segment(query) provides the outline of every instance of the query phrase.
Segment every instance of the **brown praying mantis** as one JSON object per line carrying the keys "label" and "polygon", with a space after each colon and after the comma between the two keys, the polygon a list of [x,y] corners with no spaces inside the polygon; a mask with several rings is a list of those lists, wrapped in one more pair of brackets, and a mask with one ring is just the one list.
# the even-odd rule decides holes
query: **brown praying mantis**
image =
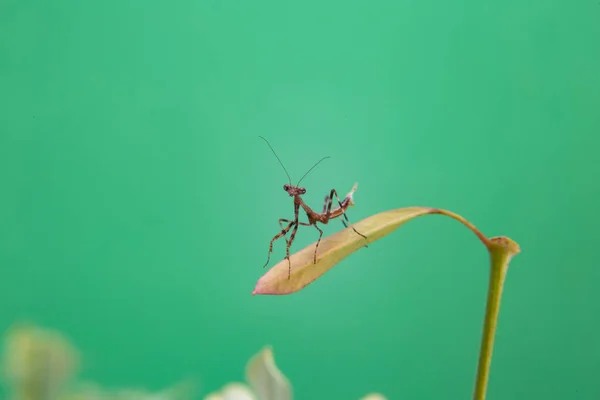
{"label": "brown praying mantis", "polygon": [[[352,189],[341,202],[335,189],[332,189],[329,195],[325,199],[322,212],[318,213],[312,210],[303,200],[301,196],[306,193],[306,189],[299,186],[300,182],[307,176],[309,172],[317,166],[320,162],[330,157],[324,157],[312,166],[301,178],[296,185],[292,185],[291,178],[285,167],[267,140],[263,136],[258,136],[265,141],[277,159],[284,170],[289,180],[289,184],[284,184],[283,189],[293,198],[294,204],[294,220],[280,218],[279,223],[282,230],[270,240],[268,259],[264,266],[265,267],[269,264],[274,242],[284,236],[286,243],[286,255],[284,259],[288,259],[288,279],[290,279],[291,273],[290,248],[295,238],[298,226],[314,226],[319,233],[319,238],[316,244],[314,252],[314,262],[316,265],[318,248],[323,232],[317,225],[317,223],[326,224],[332,219],[344,216],[342,222],[346,228],[350,222],[346,214],[347,208],[354,205],[353,199],[353,195],[357,188],[356,182]],[[299,210],[301,206],[308,218],[308,223],[299,221]],[[333,199],[334,195],[339,205],[332,209]],[[353,227],[352,228],[354,232],[366,239],[368,238]],[[290,230],[292,230],[289,241],[286,236]],[[282,225],[286,223],[286,228]]]}

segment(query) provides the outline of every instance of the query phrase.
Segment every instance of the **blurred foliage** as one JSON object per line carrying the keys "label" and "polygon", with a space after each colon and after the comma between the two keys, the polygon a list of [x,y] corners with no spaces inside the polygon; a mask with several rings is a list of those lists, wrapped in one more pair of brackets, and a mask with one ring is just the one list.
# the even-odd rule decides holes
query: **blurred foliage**
{"label": "blurred foliage", "polygon": [[[18,325],[8,330],[5,337],[2,359],[3,377],[8,385],[11,400],[191,400],[199,396],[191,382],[184,381],[170,388],[157,392],[150,392],[144,389],[130,388],[109,390],[95,383],[77,381],[76,377],[80,359],[79,352],[64,335],[56,331],[31,325]],[[229,383],[219,391],[205,395],[204,400],[293,400],[292,385],[275,364],[272,350],[268,345],[249,360],[246,366],[246,383]],[[370,394],[360,400],[387,400],[380,394]]]}

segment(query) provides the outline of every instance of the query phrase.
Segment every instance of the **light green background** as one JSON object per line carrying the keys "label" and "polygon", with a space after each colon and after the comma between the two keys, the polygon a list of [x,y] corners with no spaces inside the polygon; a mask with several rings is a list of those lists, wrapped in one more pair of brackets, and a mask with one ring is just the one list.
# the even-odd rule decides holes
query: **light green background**
{"label": "light green background", "polygon": [[[270,238],[279,231],[277,219],[292,217],[292,201],[281,189],[287,177],[258,135],[267,136],[296,180],[323,155],[332,156],[305,179],[306,201],[318,209],[331,187],[345,194],[356,180],[360,184],[349,216],[354,222],[379,211],[414,205],[440,206],[465,216],[489,236],[506,235],[520,243],[523,252],[512,262],[501,310],[488,399],[600,399],[600,302],[597,254],[599,189],[597,160],[600,126],[600,5],[596,0],[470,1],[148,1],[120,0],[86,1],[0,0],[0,328],[24,319],[64,331],[84,353],[82,376],[112,387],[141,385],[155,390],[189,376],[199,379],[204,392],[243,378],[244,362],[264,345],[272,344],[279,366],[292,382],[297,399],[354,399],[375,390],[395,399],[470,399],[478,352],[488,275],[486,251],[467,228],[442,216],[423,217],[349,258],[298,295],[254,298],[250,294],[263,269]],[[316,231],[306,228],[297,234],[296,250],[316,240]],[[327,235],[344,227],[337,221],[324,228]],[[277,244],[273,264],[284,255],[282,241]]]}

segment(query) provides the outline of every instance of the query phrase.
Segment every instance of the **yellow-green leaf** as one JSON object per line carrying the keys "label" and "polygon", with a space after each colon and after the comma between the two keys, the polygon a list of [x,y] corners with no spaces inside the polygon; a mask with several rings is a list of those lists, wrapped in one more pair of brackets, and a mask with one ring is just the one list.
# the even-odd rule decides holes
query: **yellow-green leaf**
{"label": "yellow-green leaf", "polygon": [[314,254],[316,242],[290,256],[291,270],[288,280],[289,262],[284,259],[274,266],[258,280],[253,294],[276,295],[291,294],[303,288],[318,278],[343,259],[366,245],[382,238],[412,219],[429,214],[443,214],[459,220],[475,232],[484,243],[488,240],[470,223],[454,213],[436,208],[420,207],[411,207],[387,211],[368,217],[352,225],[357,231],[365,235],[367,240],[355,233],[351,227],[347,228],[332,235],[322,239],[318,248],[316,265],[314,261]]}

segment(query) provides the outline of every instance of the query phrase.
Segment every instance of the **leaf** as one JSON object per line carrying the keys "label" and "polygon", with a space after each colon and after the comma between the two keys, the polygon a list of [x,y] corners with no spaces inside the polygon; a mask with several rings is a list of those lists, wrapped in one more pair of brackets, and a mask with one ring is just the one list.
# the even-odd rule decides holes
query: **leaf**
{"label": "leaf", "polygon": [[317,254],[317,263],[314,265],[314,253],[316,242],[290,256],[291,268],[291,273],[288,280],[288,261],[284,259],[274,266],[258,280],[253,294],[272,295],[281,295],[294,293],[300,290],[317,279],[347,256],[367,245],[384,237],[408,221],[421,216],[431,214],[443,214],[459,220],[475,232],[484,243],[488,240],[473,226],[461,217],[451,212],[435,208],[421,207],[409,207],[384,212],[368,217],[352,225],[357,231],[365,235],[367,240],[355,233],[351,226],[321,240]]}
{"label": "leaf", "polygon": [[246,367],[246,379],[256,394],[259,400],[289,400],[293,399],[291,385],[288,380],[278,368],[275,363],[273,353],[271,348],[267,346],[257,354],[251,358]]}

